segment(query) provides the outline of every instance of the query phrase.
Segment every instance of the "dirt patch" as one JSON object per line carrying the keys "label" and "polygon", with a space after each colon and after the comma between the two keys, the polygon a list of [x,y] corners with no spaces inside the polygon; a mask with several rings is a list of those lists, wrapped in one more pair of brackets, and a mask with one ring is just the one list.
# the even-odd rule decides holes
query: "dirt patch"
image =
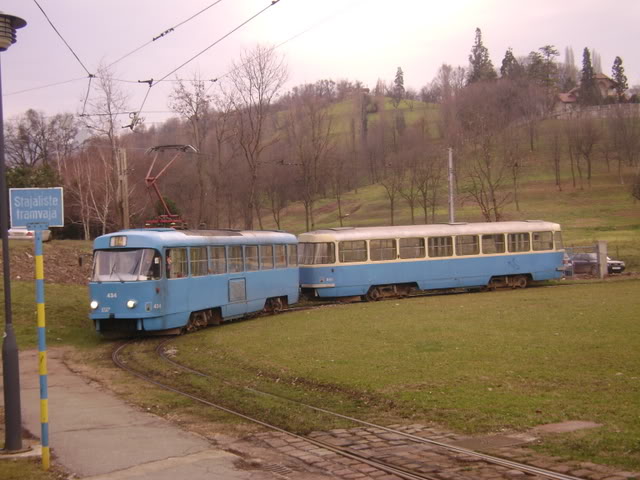
{"label": "dirt patch", "polygon": [[[87,256],[88,250],[78,245],[66,245],[58,240],[45,245],[43,258],[45,282],[49,283],[86,285],[91,274],[91,256]],[[33,245],[16,245],[10,244],[10,267],[12,280],[30,281],[35,279],[35,259]],[[83,261],[80,267],[78,259],[82,256]],[[0,261],[0,269],[3,262],[3,257]]]}

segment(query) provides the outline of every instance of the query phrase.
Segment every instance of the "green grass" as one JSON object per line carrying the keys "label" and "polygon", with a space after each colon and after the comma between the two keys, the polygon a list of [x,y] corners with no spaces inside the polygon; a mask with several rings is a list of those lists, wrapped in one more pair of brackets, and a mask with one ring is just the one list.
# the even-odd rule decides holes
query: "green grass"
{"label": "green grass", "polygon": [[[209,370],[235,382],[257,385],[300,399],[317,402],[360,417],[395,420],[437,422],[455,430],[472,434],[508,430],[523,431],[540,424],[572,420],[591,420],[604,426],[577,434],[546,439],[541,448],[553,454],[640,469],[640,424],[638,414],[640,324],[636,321],[640,305],[640,280],[625,280],[491,293],[437,296],[415,299],[334,307],[236,323],[177,340],[178,358],[196,368]],[[248,411],[258,411],[260,407],[243,392],[220,384],[215,387],[230,404],[247,405]],[[313,418],[282,421],[303,431],[317,427]],[[305,415],[295,408],[295,416]],[[276,418],[288,416],[284,410]]]}
{"label": "green grass", "polygon": [[[49,284],[45,283],[45,318],[47,330],[47,343],[48,347],[67,345],[85,348],[91,348],[100,343],[100,339],[96,334],[92,324],[88,317],[88,295],[86,286]],[[36,307],[35,282],[12,281],[12,317],[17,341],[20,349],[35,348],[38,342]],[[4,304],[4,289],[0,288],[0,303]],[[0,321],[4,326],[5,320],[4,308],[0,314]]]}

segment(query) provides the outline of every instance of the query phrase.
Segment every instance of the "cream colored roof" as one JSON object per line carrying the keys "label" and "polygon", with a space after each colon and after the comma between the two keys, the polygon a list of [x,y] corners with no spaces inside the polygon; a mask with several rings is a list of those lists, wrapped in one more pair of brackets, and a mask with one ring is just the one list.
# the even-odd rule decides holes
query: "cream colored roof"
{"label": "cream colored roof", "polygon": [[319,230],[298,235],[299,242],[323,242],[353,240],[414,237],[423,237],[478,234],[508,233],[546,231],[557,231],[561,229],[559,224],[555,223],[536,220],[524,221],[446,224],[370,227],[350,227]]}

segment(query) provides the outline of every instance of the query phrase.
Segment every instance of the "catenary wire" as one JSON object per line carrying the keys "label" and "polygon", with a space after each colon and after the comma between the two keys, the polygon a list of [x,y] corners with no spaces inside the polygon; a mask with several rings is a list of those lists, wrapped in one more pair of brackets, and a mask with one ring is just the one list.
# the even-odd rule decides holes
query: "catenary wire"
{"label": "catenary wire", "polygon": [[[210,49],[253,20],[278,3],[281,0],[272,0],[272,2],[266,7],[261,10],[221,37],[201,51],[168,73],[159,80],[150,82],[149,90],[158,83],[161,82],[174,73],[178,71],[203,54]],[[142,110],[150,92],[148,91],[139,109],[137,115]]]}
{"label": "catenary wire", "polygon": [[224,0],[217,0],[181,22],[165,30],[161,33],[142,45],[129,52],[108,65],[107,68],[108,68],[116,64],[137,52],[143,48],[173,32],[176,29],[190,21],[214,6],[222,2]]}
{"label": "catenary wire", "polygon": [[69,44],[68,43],[52,22],[45,11],[40,5],[37,0],[33,0],[34,2],[43,14],[45,18],[59,37],[71,52],[76,59],[85,71],[90,78],[92,75]]}
{"label": "catenary wire", "polygon": [[68,80],[57,82],[52,83],[40,86],[16,91],[5,94],[2,96],[10,96],[30,92],[51,87],[70,83],[75,82],[88,78],[84,76],[82,77],[76,78]]}

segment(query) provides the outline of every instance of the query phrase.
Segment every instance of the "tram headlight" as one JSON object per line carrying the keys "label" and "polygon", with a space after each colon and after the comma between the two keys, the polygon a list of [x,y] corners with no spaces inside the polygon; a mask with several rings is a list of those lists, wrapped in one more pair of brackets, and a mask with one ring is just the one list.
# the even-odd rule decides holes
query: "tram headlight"
{"label": "tram headlight", "polygon": [[132,300],[128,300],[126,304],[129,309],[131,309],[135,308],[138,302],[136,300],[130,299]]}
{"label": "tram headlight", "polygon": [[92,310],[96,310],[98,308],[99,304],[96,300],[92,300],[90,303],[90,307]]}

